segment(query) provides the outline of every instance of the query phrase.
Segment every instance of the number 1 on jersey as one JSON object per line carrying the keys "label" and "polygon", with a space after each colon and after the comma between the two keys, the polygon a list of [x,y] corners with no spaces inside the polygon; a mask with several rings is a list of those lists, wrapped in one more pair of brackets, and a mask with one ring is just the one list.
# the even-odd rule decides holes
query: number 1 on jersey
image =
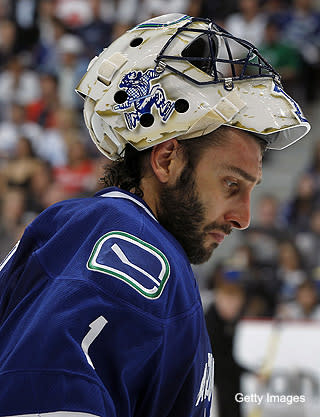
{"label": "number 1 on jersey", "polygon": [[95,369],[88,352],[89,347],[98,336],[100,334],[104,327],[108,322],[103,316],[99,316],[98,318],[89,325],[90,329],[89,331],[83,339],[81,345],[81,347],[86,356],[88,362],[90,366],[94,369]]}

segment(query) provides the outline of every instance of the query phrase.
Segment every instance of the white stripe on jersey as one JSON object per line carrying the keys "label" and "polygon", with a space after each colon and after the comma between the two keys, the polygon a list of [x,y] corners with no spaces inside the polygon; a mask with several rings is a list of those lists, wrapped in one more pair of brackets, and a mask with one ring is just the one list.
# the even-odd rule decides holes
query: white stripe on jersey
{"label": "white stripe on jersey", "polygon": [[0,262],[0,271],[2,270],[9,261],[16,251],[20,242],[20,239],[7,255],[2,262],[1,264]]}
{"label": "white stripe on jersey", "polygon": [[127,194],[123,193],[119,191],[111,191],[104,194],[100,195],[100,197],[120,198],[122,198],[127,199],[132,201],[144,209],[154,220],[158,222],[157,220],[149,209],[145,206],[138,200],[137,200],[133,197]]}

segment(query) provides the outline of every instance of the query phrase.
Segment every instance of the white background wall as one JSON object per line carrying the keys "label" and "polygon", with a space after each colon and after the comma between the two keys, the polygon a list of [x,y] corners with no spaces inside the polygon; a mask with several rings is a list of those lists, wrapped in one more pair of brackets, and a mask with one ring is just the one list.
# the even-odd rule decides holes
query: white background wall
{"label": "white background wall", "polygon": [[[283,322],[276,325],[273,321],[255,320],[245,320],[240,323],[236,336],[234,355],[242,365],[254,370],[259,370],[267,359],[272,370],[270,380],[267,384],[261,384],[257,378],[249,374],[242,378],[242,393],[263,395],[264,400],[260,408],[252,401],[243,404],[245,416],[278,417],[313,417],[320,416],[320,323],[314,322]],[[305,395],[305,401],[290,405],[287,401],[283,403],[267,401],[267,392],[271,395],[281,395],[288,396],[293,395]]]}

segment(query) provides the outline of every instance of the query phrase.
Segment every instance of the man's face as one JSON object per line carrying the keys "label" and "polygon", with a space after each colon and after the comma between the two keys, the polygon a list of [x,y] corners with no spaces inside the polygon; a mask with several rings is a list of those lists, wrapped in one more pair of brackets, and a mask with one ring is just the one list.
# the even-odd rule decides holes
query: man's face
{"label": "man's face", "polygon": [[244,229],[248,227],[250,222],[250,199],[253,188],[261,180],[262,160],[260,145],[248,134],[240,130],[229,128],[227,141],[221,145],[214,145],[204,150],[194,170],[191,170],[185,162],[175,181],[167,183],[161,191],[158,218],[160,222],[170,233],[174,235],[184,249],[191,263],[198,264],[205,262],[209,259],[213,251],[223,240],[226,235],[230,234],[233,228]]}

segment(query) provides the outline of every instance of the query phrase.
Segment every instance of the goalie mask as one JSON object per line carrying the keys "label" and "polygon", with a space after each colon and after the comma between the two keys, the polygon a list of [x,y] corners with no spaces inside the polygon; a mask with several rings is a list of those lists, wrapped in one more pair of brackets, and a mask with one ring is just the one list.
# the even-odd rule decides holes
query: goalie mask
{"label": "goalie mask", "polygon": [[205,135],[224,125],[249,131],[266,141],[269,149],[282,149],[302,138],[311,128],[298,105],[282,88],[279,75],[250,43],[232,36],[209,19],[193,18],[185,15],[171,14],[151,19],[129,30],[90,62],[87,71],[75,91],[85,98],[84,117],[91,137],[100,151],[111,159],[118,159],[128,142],[140,151],[172,138],[187,139]]}

